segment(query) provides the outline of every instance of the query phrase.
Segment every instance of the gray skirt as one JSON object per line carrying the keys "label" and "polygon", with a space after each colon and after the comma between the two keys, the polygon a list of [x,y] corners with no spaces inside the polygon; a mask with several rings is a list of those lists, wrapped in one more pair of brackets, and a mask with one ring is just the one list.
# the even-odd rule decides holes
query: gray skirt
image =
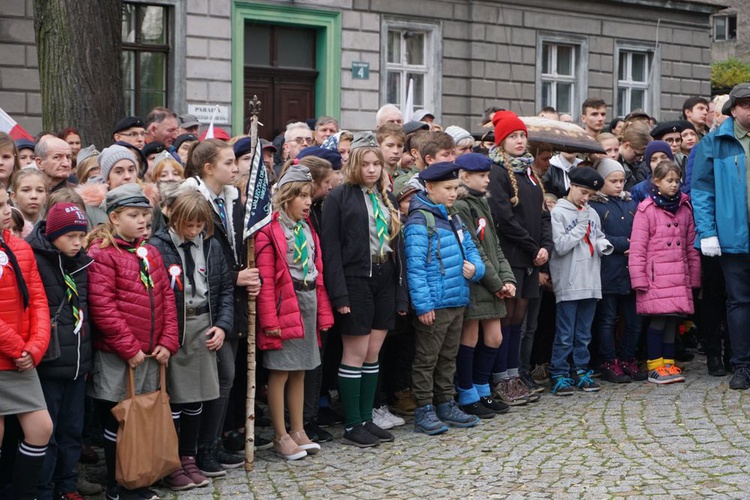
{"label": "gray skirt", "polygon": [[[113,353],[97,351],[94,356],[94,366],[92,374],[92,382],[87,393],[93,398],[117,403],[125,399],[127,388],[128,363]],[[135,394],[151,392],[159,389],[160,371],[159,364],[155,358],[146,358],[144,362],[135,369]]]}
{"label": "gray skirt", "polygon": [[185,324],[185,337],[184,342],[175,355],[170,358],[167,370],[167,389],[172,403],[191,403],[215,400],[219,397],[219,391],[218,368],[215,351],[210,351],[206,346],[207,337],[205,333],[211,326],[211,316],[207,313],[199,316],[188,317]]}
{"label": "gray skirt", "polygon": [[22,414],[42,410],[46,410],[47,406],[36,369],[32,369],[20,372],[15,370],[7,370],[0,371],[0,416]]}
{"label": "gray skirt", "polygon": [[280,350],[269,350],[263,352],[263,363],[265,368],[273,370],[286,371],[312,370],[320,365],[320,353],[317,336],[317,298],[316,289],[306,291],[297,291],[296,294],[303,320],[305,334],[303,338],[288,340],[284,341]]}

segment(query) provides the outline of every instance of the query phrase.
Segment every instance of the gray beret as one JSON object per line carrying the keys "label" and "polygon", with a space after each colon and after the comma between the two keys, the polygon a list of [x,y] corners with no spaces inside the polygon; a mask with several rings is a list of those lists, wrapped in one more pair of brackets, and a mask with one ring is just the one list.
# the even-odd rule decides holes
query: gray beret
{"label": "gray beret", "polygon": [[276,185],[279,187],[291,182],[312,182],[313,180],[309,170],[307,167],[298,165],[291,165],[283,175]]}
{"label": "gray beret", "polygon": [[378,148],[379,146],[375,137],[373,133],[368,131],[356,133],[350,147],[350,151],[355,149],[363,147]]}

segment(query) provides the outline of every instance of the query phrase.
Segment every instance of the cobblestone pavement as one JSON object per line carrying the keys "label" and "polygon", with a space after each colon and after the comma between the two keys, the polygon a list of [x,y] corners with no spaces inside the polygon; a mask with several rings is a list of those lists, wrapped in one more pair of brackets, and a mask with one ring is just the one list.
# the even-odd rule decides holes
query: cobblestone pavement
{"label": "cobblestone pavement", "polygon": [[[538,403],[514,409],[472,429],[452,429],[446,434],[434,437],[413,433],[411,422],[395,430],[396,442],[362,450],[336,442],[324,444],[321,454],[295,462],[282,461],[271,451],[257,452],[254,472],[235,470],[206,488],[173,496],[180,499],[201,498],[362,498],[556,498],[748,498],[750,494],[750,392],[729,391],[728,379],[707,376],[704,357],[700,356],[686,366],[687,383],[659,386],[643,382],[618,385],[604,383],[600,394],[578,393],[566,398],[554,397],[547,392]],[[342,428],[329,429],[339,438]],[[166,499],[174,494],[160,489]]]}

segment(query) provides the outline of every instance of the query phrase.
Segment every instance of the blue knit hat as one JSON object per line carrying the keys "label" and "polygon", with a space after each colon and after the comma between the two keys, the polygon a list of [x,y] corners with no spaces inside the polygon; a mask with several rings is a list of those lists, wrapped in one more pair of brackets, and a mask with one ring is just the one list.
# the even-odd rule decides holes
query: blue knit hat
{"label": "blue knit hat", "polygon": [[650,165],[651,158],[655,152],[661,152],[665,154],[670,160],[674,160],[670,145],[667,142],[659,140],[649,142],[646,148],[644,157],[646,165]]}

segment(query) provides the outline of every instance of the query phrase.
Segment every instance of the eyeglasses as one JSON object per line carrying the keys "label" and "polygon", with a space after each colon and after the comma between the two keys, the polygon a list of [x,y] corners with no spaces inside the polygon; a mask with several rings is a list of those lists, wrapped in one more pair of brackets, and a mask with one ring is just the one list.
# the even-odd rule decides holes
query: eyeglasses
{"label": "eyeglasses", "polygon": [[135,132],[123,133],[117,133],[120,135],[131,138],[136,137],[145,137],[146,135],[145,131],[141,132],[139,132],[133,131]]}
{"label": "eyeglasses", "polygon": [[737,102],[736,100],[736,105],[745,110],[750,109],[750,100],[738,100]]}
{"label": "eyeglasses", "polygon": [[666,142],[671,144],[676,143],[680,143],[682,142],[682,138],[681,137],[679,138],[664,138],[663,140]]}
{"label": "eyeglasses", "polygon": [[294,142],[299,145],[305,144],[309,145],[313,143],[313,138],[311,137],[296,137],[298,138],[291,139],[290,143],[291,142]]}

